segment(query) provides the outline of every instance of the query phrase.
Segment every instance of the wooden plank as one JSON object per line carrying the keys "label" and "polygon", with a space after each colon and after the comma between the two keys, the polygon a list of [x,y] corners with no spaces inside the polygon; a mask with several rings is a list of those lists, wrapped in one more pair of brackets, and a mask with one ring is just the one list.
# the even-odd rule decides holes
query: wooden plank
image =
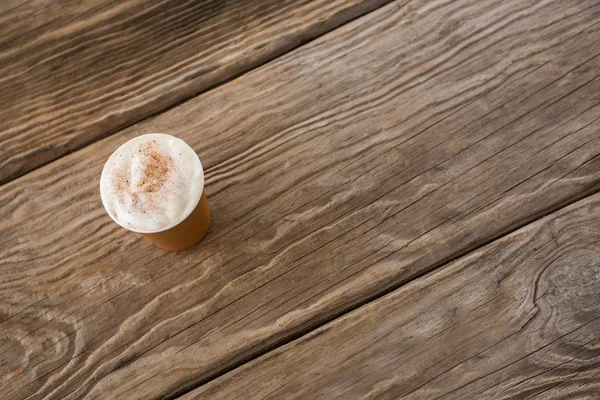
{"label": "wooden plank", "polygon": [[600,392],[600,212],[600,194],[587,199],[536,222],[396,291],[361,308],[186,395],[181,399],[477,399],[533,398],[538,399],[597,399]]}
{"label": "wooden plank", "polygon": [[[597,44],[600,40],[600,8],[596,2],[528,1],[452,2],[395,3],[343,27],[236,80],[5,185],[1,190],[0,323],[3,392],[17,399],[33,395],[52,398],[107,397],[140,398],[167,396],[184,391],[323,323],[537,217],[600,188],[599,91]],[[140,133],[167,131],[186,140],[200,153],[207,172],[207,191],[214,218],[210,233],[201,245],[186,253],[166,253],[115,225],[101,207],[97,182],[103,163],[118,144]]]}
{"label": "wooden plank", "polygon": [[5,182],[167,108],[270,60],[340,25],[380,6],[390,0],[277,1],[161,0],[71,0],[63,1],[31,0],[23,3],[8,2],[0,18],[0,146],[0,184]]}
{"label": "wooden plank", "polygon": [[26,35],[31,39],[37,30],[49,33],[53,30],[58,30],[78,18],[83,18],[87,14],[99,11],[108,5],[111,0],[63,0],[56,2],[45,0],[5,0],[0,3],[0,47],[4,51],[15,48],[12,44],[20,39],[24,45],[27,41],[21,38]]}

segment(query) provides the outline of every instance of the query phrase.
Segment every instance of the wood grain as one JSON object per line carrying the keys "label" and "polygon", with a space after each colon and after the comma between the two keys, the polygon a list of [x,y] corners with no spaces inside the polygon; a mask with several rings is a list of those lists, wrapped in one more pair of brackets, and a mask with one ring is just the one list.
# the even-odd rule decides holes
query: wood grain
{"label": "wood grain", "polygon": [[[600,7],[596,2],[524,1],[469,2],[461,1],[393,3],[241,77],[173,109],[65,157],[1,187],[0,318],[1,390],[12,398],[144,398],[169,396],[186,390],[346,312],[509,231],[600,188],[600,90],[598,46],[600,39]],[[114,224],[101,207],[97,182],[104,161],[120,143],[138,134],[159,131],[182,137],[199,152],[207,173],[207,192],[214,219],[210,232],[201,245],[185,253],[166,253]]]}
{"label": "wood grain", "polygon": [[270,60],[340,25],[380,6],[390,0],[324,0],[253,1],[185,0],[69,0],[65,1],[32,0],[19,4],[11,1],[1,7],[7,8],[0,16],[0,149],[0,184],[5,182],[167,108]]}
{"label": "wood grain", "polygon": [[357,310],[186,395],[182,399],[469,399],[597,399],[600,392],[600,212],[600,195],[596,195],[534,223],[400,289]]}

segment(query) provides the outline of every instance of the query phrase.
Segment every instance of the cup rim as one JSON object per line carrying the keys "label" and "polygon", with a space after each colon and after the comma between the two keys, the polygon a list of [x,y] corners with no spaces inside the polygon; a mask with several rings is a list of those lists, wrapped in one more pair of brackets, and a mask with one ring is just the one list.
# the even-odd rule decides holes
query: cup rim
{"label": "cup rim", "polygon": [[103,167],[101,174],[100,181],[104,175],[106,167],[111,159],[117,154],[117,152],[131,141],[145,136],[156,135],[162,135],[181,140],[195,155],[200,167],[201,176],[200,191],[193,207],[176,222],[158,230],[146,230],[136,229],[125,226],[116,219],[108,210],[105,204],[104,199],[102,186],[100,183],[100,195],[102,203],[106,213],[110,216],[113,221],[126,230],[137,233],[146,234],[161,233],[173,228],[185,221],[197,207],[201,199],[204,192],[204,173],[203,166],[199,157],[195,150],[186,142],[182,139],[175,136],[159,132],[155,132],[153,133],[149,133],[136,136],[128,140],[122,144],[116,149],[113,152],[106,161]]}

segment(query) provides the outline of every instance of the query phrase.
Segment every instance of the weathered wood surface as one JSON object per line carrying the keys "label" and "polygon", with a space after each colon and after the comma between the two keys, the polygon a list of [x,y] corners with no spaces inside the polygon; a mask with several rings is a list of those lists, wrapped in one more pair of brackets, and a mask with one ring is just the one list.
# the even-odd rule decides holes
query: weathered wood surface
{"label": "weathered wood surface", "polygon": [[247,1],[195,0],[107,0],[61,1],[31,0],[17,4],[13,1],[1,5],[0,28],[0,184],[151,115],[278,56],[285,52],[385,3],[390,0],[288,0]]}
{"label": "weathered wood surface", "polygon": [[188,394],[183,399],[475,399],[597,399],[600,392],[600,229],[600,195],[594,195],[497,241],[447,266],[357,310]]}
{"label": "weathered wood surface", "polygon": [[[3,186],[0,191],[2,246],[0,257],[0,346],[2,390],[13,398],[107,398],[145,398],[180,393],[406,282],[523,224],[600,188],[600,91],[598,45],[600,41],[600,5],[593,1],[425,1],[391,4],[206,94],[48,165]],[[182,137],[199,152],[207,171],[207,192],[215,220],[203,244],[185,253],[167,253],[115,225],[101,207],[97,184],[103,163],[117,145],[138,134],[159,131]]]}

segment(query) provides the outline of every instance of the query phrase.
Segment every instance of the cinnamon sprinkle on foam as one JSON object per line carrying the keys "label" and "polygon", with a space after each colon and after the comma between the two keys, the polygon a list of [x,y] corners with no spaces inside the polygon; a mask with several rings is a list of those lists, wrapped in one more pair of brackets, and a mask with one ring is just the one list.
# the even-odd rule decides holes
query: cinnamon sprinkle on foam
{"label": "cinnamon sprinkle on foam", "polygon": [[119,157],[111,157],[106,165],[101,178],[101,191],[103,202],[110,215],[118,222],[124,226],[134,230],[147,231],[158,230],[175,223],[190,212],[197,202],[203,189],[203,174],[202,167],[194,151],[181,140],[171,136],[162,134],[151,134],[137,137],[124,145],[115,152]]}

